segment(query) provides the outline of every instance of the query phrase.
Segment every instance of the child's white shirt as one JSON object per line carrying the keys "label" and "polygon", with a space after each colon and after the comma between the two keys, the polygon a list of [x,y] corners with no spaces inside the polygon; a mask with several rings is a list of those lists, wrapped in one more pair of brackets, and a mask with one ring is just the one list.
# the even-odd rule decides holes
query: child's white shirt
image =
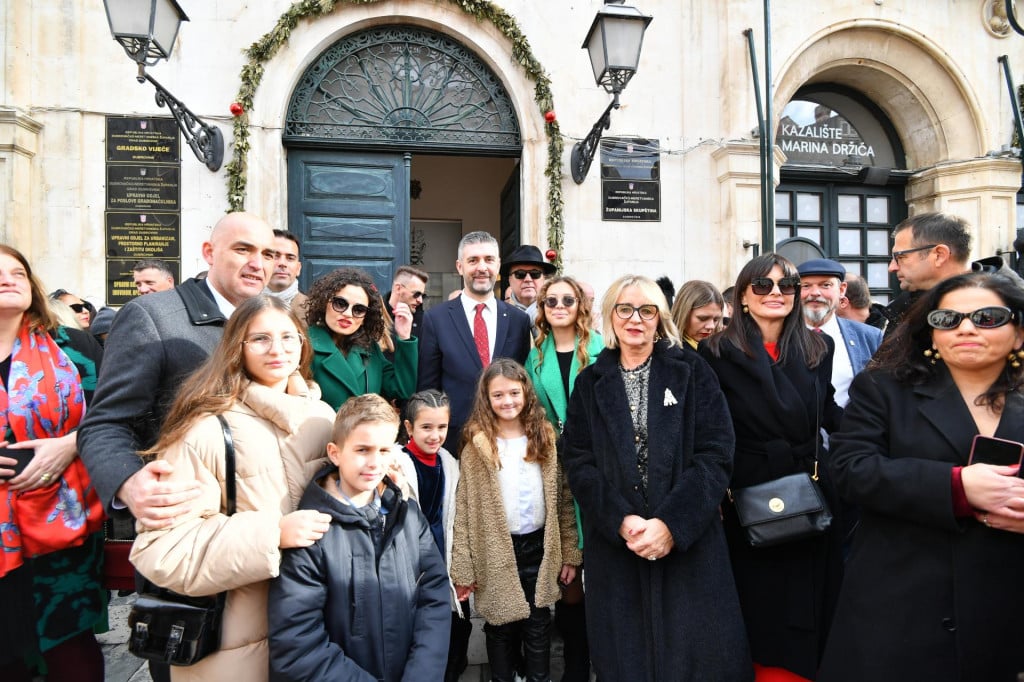
{"label": "child's white shirt", "polygon": [[527,454],[528,439],[525,435],[517,438],[509,439],[497,438],[498,455],[501,466],[498,472],[498,479],[505,511],[509,532],[514,535],[528,534],[544,527],[545,519],[545,508],[542,471],[539,463],[523,461]]}

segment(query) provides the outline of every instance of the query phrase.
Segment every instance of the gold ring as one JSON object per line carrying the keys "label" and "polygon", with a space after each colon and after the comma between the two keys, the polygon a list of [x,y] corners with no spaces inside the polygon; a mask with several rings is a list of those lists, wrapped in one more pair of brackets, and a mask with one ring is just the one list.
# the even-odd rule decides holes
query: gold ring
{"label": "gold ring", "polygon": [[52,475],[48,472],[46,472],[40,475],[40,481],[45,483],[49,481]]}

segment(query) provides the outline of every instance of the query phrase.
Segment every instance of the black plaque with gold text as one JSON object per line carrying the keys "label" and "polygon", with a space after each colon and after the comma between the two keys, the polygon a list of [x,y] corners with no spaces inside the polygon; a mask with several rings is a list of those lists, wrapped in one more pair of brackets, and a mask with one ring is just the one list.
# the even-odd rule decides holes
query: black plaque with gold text
{"label": "black plaque with gold text", "polygon": [[[134,258],[124,259],[107,257],[106,262],[107,305],[120,306],[137,296],[137,290],[134,284],[133,273],[132,269],[138,260]],[[172,261],[166,261],[175,278],[175,283],[180,282],[180,262],[176,260]]]}
{"label": "black plaque with gold text", "polygon": [[175,119],[167,117],[122,117],[108,116],[106,120],[107,130],[106,141],[108,162],[121,162],[176,163],[180,161],[180,135]]}
{"label": "black plaque with gold text", "polygon": [[180,211],[180,167],[176,165],[134,164],[107,164],[107,210],[170,211]]}
{"label": "black plaque with gold text", "polygon": [[601,142],[602,213],[603,221],[660,221],[660,153],[658,141],[639,138],[603,138]]}

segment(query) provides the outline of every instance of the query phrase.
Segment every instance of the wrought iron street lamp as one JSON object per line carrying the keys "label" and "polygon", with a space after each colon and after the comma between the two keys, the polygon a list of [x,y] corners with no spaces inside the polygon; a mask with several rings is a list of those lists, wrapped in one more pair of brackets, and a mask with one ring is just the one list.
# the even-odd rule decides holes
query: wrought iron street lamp
{"label": "wrought iron street lamp", "polygon": [[154,65],[161,59],[167,59],[172,51],[181,22],[189,19],[175,0],[104,0],[109,26],[114,39],[121,44],[128,56],[138,64],[137,80],[141,83],[148,80],[156,89],[155,99],[158,106],[168,108],[185,137],[187,143],[197,157],[212,171],[219,170],[223,160],[224,146],[222,132],[215,126],[206,124],[145,71],[145,67]]}
{"label": "wrought iron street lamp", "polygon": [[579,185],[585,180],[601,138],[602,131],[610,126],[611,110],[619,108],[619,96],[637,70],[645,30],[652,20],[651,16],[644,15],[635,7],[624,5],[624,0],[605,0],[605,5],[596,15],[582,47],[588,50],[596,83],[613,95],[613,100],[595,124],[585,139],[575,144],[572,150],[570,162],[572,178]]}

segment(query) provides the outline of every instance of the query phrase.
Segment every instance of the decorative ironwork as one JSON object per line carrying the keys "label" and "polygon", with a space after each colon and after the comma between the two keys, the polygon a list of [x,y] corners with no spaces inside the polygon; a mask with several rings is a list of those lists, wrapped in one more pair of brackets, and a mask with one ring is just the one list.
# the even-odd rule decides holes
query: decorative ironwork
{"label": "decorative ironwork", "polygon": [[517,153],[522,147],[519,127],[510,98],[496,75],[468,49],[445,35],[416,27],[392,26],[372,29],[347,37],[327,50],[307,69],[293,95],[285,123],[284,140],[294,142],[312,140],[353,144],[398,143],[412,147],[462,149],[467,147]]}
{"label": "decorative ironwork", "polygon": [[212,171],[217,171],[222,165],[224,148],[222,132],[216,126],[207,124],[198,117],[182,102],[175,97],[157,81],[144,71],[141,65],[139,81],[147,80],[156,88],[155,99],[157,106],[167,107],[175,119],[187,143],[197,158],[201,161]]}
{"label": "decorative ironwork", "polygon": [[584,139],[574,145],[571,152],[570,167],[573,180],[578,184],[582,184],[588,173],[600,142],[603,131],[610,127],[611,111],[619,108],[619,97],[616,92],[612,101]]}

